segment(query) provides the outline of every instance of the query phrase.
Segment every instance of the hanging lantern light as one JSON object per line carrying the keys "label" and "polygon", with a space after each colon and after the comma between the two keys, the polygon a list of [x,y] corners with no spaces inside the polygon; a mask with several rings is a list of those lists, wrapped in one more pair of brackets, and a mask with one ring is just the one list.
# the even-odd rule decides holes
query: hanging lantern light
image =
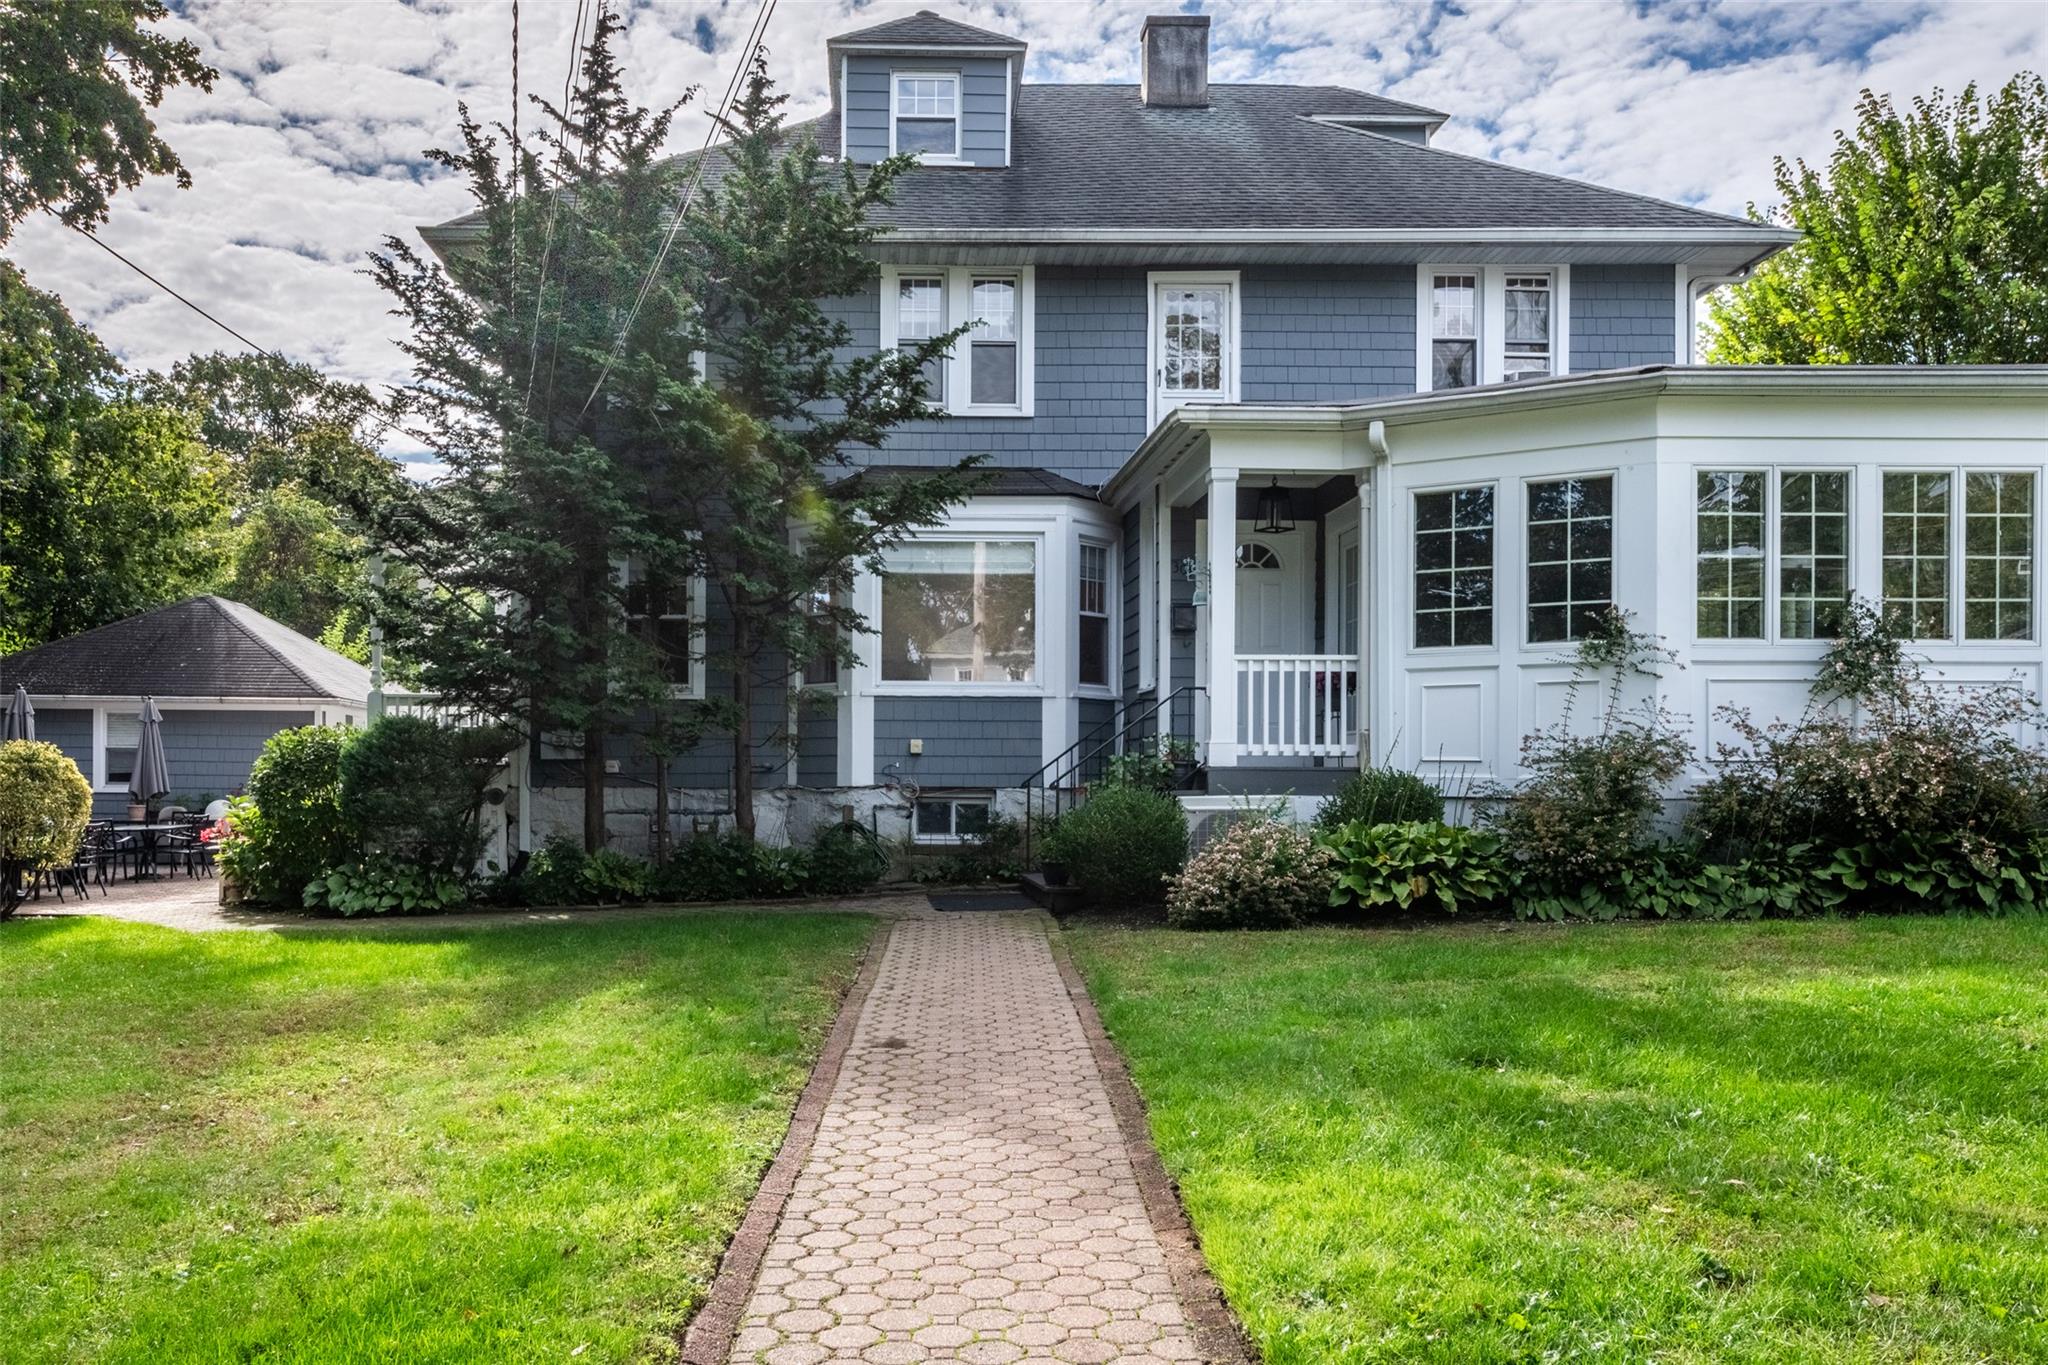
{"label": "hanging lantern light", "polygon": [[1290,492],[1279,485],[1276,476],[1268,489],[1259,491],[1255,506],[1256,514],[1254,532],[1261,534],[1281,534],[1290,533],[1296,530]]}

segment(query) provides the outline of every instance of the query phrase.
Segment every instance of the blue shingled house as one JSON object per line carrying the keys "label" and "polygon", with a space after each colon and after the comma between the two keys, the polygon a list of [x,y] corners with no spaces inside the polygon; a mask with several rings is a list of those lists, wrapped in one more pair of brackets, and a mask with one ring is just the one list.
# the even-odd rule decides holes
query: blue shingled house
{"label": "blue shingled house", "polygon": [[[875,288],[832,303],[862,348],[972,327],[939,376],[938,413],[858,459],[914,467],[986,452],[999,472],[991,486],[859,580],[855,601],[876,628],[843,676],[792,676],[758,760],[765,831],[869,793],[908,806],[916,838],[954,840],[1025,789],[1081,781],[1107,753],[1177,735],[1207,762],[1199,812],[1249,793],[1311,798],[1366,760],[1429,768],[1450,783],[1515,773],[1519,737],[1562,716],[1572,641],[1611,603],[1667,637],[1689,666],[1660,685],[1711,756],[1720,706],[1796,711],[1836,606],[1851,592],[1885,603],[1957,682],[2043,674],[2036,525],[2048,447],[2048,371],[2033,367],[1732,369],[1692,365],[1698,300],[1793,240],[1788,230],[1460,154],[1435,145],[1449,112],[1341,86],[1211,83],[1206,16],[1153,16],[1135,33],[1143,78],[1135,86],[1027,82],[1024,42],[928,12],[829,38],[832,109],[799,130],[854,163],[915,153],[878,245]],[[539,751],[529,826],[574,829],[581,816],[564,750]],[[681,805],[714,810],[730,781],[726,749],[710,747],[675,766]],[[618,777],[619,835],[645,834],[646,772],[625,759]],[[678,633],[699,642],[719,630],[700,587],[674,608]],[[461,222],[422,230],[437,250],[462,242]]]}

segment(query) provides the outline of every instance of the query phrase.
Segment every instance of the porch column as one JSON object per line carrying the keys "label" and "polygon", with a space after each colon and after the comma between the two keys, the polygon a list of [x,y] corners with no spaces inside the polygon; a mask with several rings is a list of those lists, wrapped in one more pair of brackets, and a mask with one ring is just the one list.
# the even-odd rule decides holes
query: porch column
{"label": "porch column", "polygon": [[1236,766],[1239,748],[1235,622],[1237,469],[1211,467],[1207,483],[1208,652],[1208,705],[1209,727],[1206,760],[1210,766]]}
{"label": "porch column", "polygon": [[1359,577],[1357,639],[1358,684],[1354,693],[1355,723],[1357,728],[1360,768],[1371,767],[1375,762],[1370,731],[1371,701],[1373,693],[1367,664],[1373,653],[1371,646],[1374,617],[1372,607],[1375,585],[1372,573],[1373,557],[1373,490],[1371,473],[1369,469],[1357,478],[1357,496],[1360,518],[1357,552],[1359,556]]}

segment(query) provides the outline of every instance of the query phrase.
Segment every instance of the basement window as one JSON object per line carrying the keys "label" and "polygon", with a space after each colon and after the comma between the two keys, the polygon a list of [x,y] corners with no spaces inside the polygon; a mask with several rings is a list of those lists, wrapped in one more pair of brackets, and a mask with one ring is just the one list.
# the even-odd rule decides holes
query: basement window
{"label": "basement window", "polygon": [[916,804],[914,834],[915,841],[922,844],[957,844],[984,837],[989,829],[991,795],[978,793],[970,795],[920,797]]}

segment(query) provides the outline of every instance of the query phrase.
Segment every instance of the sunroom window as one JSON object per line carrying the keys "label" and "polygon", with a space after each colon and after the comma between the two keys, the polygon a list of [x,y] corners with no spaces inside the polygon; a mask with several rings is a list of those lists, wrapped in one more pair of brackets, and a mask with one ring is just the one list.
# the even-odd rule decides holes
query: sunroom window
{"label": "sunroom window", "polygon": [[1952,474],[1946,472],[1888,472],[1883,475],[1881,531],[1883,617],[1894,632],[1909,638],[1947,638],[1949,634],[1949,590]]}
{"label": "sunroom window", "polygon": [[1764,635],[1765,477],[1755,471],[1702,471],[1697,475],[1696,502],[1697,546],[1696,550],[1697,632],[1700,639],[1758,639]]}
{"label": "sunroom window", "polygon": [[[1414,644],[1417,649],[1462,646],[1485,646],[1493,644],[1495,494],[1491,484],[1415,494],[1415,605]],[[1353,609],[1346,625],[1356,617]]]}
{"label": "sunroom window", "polygon": [[894,153],[955,159],[959,154],[959,76],[946,73],[897,74],[894,79],[893,128]]}
{"label": "sunroom window", "polygon": [[1779,602],[1780,636],[1784,639],[1831,639],[1839,635],[1850,593],[1848,503],[1850,478],[1846,471],[1800,472],[1782,473],[1779,485]]}
{"label": "sunroom window", "polygon": [[2027,640],[2033,637],[2035,476],[2028,472],[1975,472],[1965,473],[1963,557],[1964,637],[1970,640]]}
{"label": "sunroom window", "polygon": [[919,540],[892,547],[882,555],[880,631],[882,679],[886,682],[942,682],[963,687],[1036,682],[1036,546],[1034,541],[966,540]]}
{"label": "sunroom window", "polygon": [[1591,632],[1612,602],[1613,477],[1597,476],[1529,483],[1528,488],[1528,574],[1527,637],[1530,644],[1576,640]]}

